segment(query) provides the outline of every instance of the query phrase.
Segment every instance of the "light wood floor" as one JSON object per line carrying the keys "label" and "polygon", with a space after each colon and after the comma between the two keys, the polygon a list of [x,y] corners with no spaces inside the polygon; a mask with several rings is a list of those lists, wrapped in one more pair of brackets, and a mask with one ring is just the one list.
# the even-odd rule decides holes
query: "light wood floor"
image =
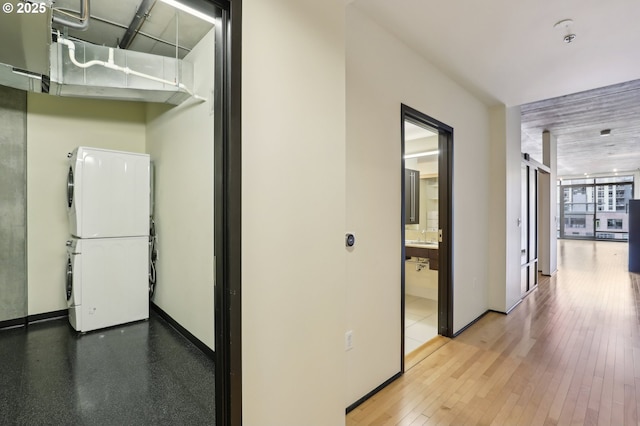
{"label": "light wood floor", "polygon": [[542,277],[538,288],[508,315],[489,313],[455,339],[449,341],[394,382],[347,415],[347,426],[374,425],[476,424],[487,425],[640,425],[640,275],[628,273],[627,243],[564,240],[558,243],[558,273],[552,278]]}

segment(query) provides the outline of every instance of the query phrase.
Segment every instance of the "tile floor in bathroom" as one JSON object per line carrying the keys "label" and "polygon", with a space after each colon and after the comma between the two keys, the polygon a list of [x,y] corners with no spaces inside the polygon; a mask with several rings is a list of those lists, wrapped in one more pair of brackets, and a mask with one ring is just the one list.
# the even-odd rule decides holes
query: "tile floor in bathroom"
{"label": "tile floor in bathroom", "polygon": [[411,352],[438,335],[437,320],[437,301],[406,294],[405,299],[405,355]]}

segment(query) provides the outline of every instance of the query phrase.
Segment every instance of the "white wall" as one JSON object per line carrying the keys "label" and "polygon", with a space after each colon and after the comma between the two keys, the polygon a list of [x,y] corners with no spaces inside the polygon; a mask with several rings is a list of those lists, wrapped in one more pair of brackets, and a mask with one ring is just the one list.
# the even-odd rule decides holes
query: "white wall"
{"label": "white wall", "polygon": [[521,141],[520,118],[520,107],[512,107],[496,106],[491,109],[491,159],[489,166],[491,173],[491,193],[490,197],[491,209],[490,222],[487,222],[490,229],[489,252],[493,254],[489,259],[490,267],[489,308],[501,312],[507,312],[521,299],[520,278],[520,229],[518,220],[521,216],[521,177],[520,170],[521,162],[520,145]]}
{"label": "white wall", "polygon": [[[213,292],[213,120],[210,101],[202,103],[190,101],[172,109],[165,105],[114,101],[59,97],[29,93],[27,107],[28,263],[28,315],[67,309],[64,293],[65,241],[69,238],[66,204],[67,153],[81,145],[136,152],[149,151],[157,166],[156,199],[160,253],[157,292],[154,301],[187,329],[210,347],[214,347]],[[213,87],[213,32],[192,51],[186,60],[194,61],[197,93],[210,98]]]}
{"label": "white wall", "polygon": [[147,148],[155,167],[155,216],[159,255],[157,266],[158,275],[153,301],[192,334],[213,349],[214,345],[214,245],[213,212],[214,128],[212,109],[212,99],[214,67],[214,29],[184,58],[194,64],[194,81],[195,93],[207,98],[206,102],[189,100],[174,108],[159,104],[147,104]]}
{"label": "white wall", "polygon": [[354,330],[354,349],[347,354],[348,364],[346,405],[351,404],[400,370],[401,314],[400,310],[401,246],[401,127],[400,110],[403,103],[453,127],[454,131],[453,246],[454,332],[485,312],[488,306],[488,225],[491,208],[489,201],[489,112],[487,107],[433,66],[390,35],[355,8],[347,7],[347,228],[356,234],[357,246],[348,256],[347,271],[347,328]]}
{"label": "white wall", "polygon": [[345,423],[344,401],[345,365],[344,337],[345,327],[345,120],[344,7],[340,1],[290,0],[243,0],[242,153],[242,338],[243,424],[250,426],[333,426]]}
{"label": "white wall", "polygon": [[78,146],[89,146],[136,152],[145,152],[145,128],[144,105],[138,103],[55,97],[48,95],[28,93],[27,104],[27,193],[28,273],[28,314],[31,315],[66,309],[65,287],[66,241],[69,237],[66,201],[66,180],[68,169],[67,154]]}
{"label": "white wall", "polygon": [[522,296],[521,287],[521,234],[517,218],[521,217],[521,110],[519,106],[505,108],[506,122],[506,163],[503,169],[507,180],[506,191],[501,193],[507,200],[507,210],[505,219],[507,252],[505,257],[506,263],[506,279],[501,285],[505,286],[506,302],[505,308],[507,312],[519,302]]}

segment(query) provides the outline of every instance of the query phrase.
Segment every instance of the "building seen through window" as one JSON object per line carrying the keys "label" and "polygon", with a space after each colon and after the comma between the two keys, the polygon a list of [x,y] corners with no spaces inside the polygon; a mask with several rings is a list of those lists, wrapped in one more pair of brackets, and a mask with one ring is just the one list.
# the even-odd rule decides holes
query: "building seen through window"
{"label": "building seen through window", "polygon": [[560,180],[558,186],[558,210],[559,219],[558,238],[571,238],[628,241],[628,211],[629,201],[633,196],[634,176],[616,176],[612,177]]}

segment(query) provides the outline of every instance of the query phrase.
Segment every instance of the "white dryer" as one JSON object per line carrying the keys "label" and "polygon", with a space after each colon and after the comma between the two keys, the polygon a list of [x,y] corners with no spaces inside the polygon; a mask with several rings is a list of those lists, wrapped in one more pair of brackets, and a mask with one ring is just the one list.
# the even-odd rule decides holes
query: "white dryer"
{"label": "white dryer", "polygon": [[135,321],[147,319],[149,315],[148,274],[148,237],[137,237],[94,239],[72,239],[67,242],[66,298],[69,310],[69,321],[75,330],[85,332]]}
{"label": "white dryer", "polygon": [[150,177],[150,158],[148,154],[135,153],[84,147],[77,147],[70,155],[67,185],[67,202],[70,232],[72,236],[80,238],[96,238],[149,235]]}

